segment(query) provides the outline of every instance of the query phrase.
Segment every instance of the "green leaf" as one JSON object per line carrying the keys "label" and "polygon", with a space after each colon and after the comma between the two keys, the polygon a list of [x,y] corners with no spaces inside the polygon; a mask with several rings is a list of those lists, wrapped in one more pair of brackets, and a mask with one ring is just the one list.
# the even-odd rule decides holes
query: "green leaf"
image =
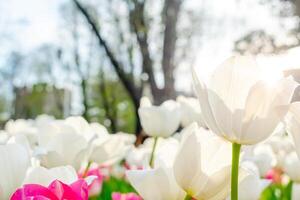
{"label": "green leaf", "polygon": [[89,199],[92,200],[110,200],[112,199],[111,196],[113,192],[127,193],[134,192],[135,192],[134,188],[124,179],[120,179],[115,177],[110,177],[110,179],[105,181],[104,181],[101,194],[98,197]]}

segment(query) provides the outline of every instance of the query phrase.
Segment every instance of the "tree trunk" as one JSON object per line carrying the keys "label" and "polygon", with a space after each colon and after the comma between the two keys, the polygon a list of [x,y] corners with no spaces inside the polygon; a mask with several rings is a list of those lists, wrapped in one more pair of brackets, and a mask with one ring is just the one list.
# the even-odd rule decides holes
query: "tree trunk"
{"label": "tree trunk", "polygon": [[87,81],[86,79],[82,79],[81,82],[82,95],[83,99],[83,106],[84,108],[83,113],[83,117],[88,121],[90,121],[89,114],[88,115],[89,107],[88,100],[87,85]]}
{"label": "tree trunk", "polygon": [[[86,8],[84,8],[78,0],[73,0],[73,1],[78,9],[86,19],[97,39],[99,44],[99,46],[103,47],[104,50],[111,63],[122,83],[127,91],[133,102],[135,109],[135,113],[137,113],[137,110],[139,106],[139,102],[141,95],[141,88],[135,86],[133,82],[133,80],[128,79],[126,74],[123,69],[125,68],[118,62],[118,61],[113,54],[111,50],[108,46],[106,42],[102,37],[99,30],[98,29],[97,23],[88,12]],[[140,134],[140,129],[136,129],[136,135]],[[141,126],[140,125],[136,125],[137,128]],[[139,123],[139,120],[137,120],[137,123]],[[138,118],[138,115],[135,117]]]}
{"label": "tree trunk", "polygon": [[131,27],[133,30],[138,42],[142,57],[142,65],[143,73],[146,73],[148,76],[148,81],[150,85],[151,91],[154,98],[154,101],[157,102],[161,95],[160,90],[157,86],[153,69],[153,62],[149,51],[148,36],[148,28],[144,18],[144,10],[145,2],[143,1],[132,1],[134,7],[130,9],[130,23]]}
{"label": "tree trunk", "polygon": [[171,98],[175,98],[176,95],[175,88],[174,72],[175,68],[174,59],[176,46],[177,34],[176,28],[178,20],[179,10],[180,12],[181,2],[183,0],[165,0],[165,3],[163,13],[163,19],[165,27],[164,33],[163,48],[162,69],[163,69],[164,81],[165,85],[163,91],[163,99],[165,100]]}

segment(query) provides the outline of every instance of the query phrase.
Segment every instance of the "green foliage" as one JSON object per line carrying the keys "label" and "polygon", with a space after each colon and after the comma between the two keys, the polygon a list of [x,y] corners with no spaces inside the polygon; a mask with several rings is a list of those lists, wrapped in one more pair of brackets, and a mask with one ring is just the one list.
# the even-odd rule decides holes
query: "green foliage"
{"label": "green foliage", "polygon": [[15,109],[14,118],[34,118],[39,115],[43,114],[47,114],[55,116],[57,118],[62,118],[63,116],[64,96],[66,92],[62,89],[58,89],[45,83],[39,83],[34,85],[30,88],[26,87],[18,88],[15,89],[16,94],[15,105]]}
{"label": "green foliage", "polygon": [[111,200],[112,193],[115,192],[126,193],[135,192],[135,191],[131,185],[125,180],[123,179],[119,179],[115,177],[110,177],[110,179],[106,181],[104,181],[101,194],[97,197],[90,198],[90,200]]}
{"label": "green foliage", "polygon": [[90,121],[97,121],[104,125],[112,132],[122,131],[129,133],[135,133],[135,128],[136,118],[134,111],[134,106],[129,96],[123,86],[118,80],[106,80],[101,83],[98,81],[91,85],[91,90],[89,98],[89,102],[90,112],[89,110]]}
{"label": "green foliage", "polygon": [[292,200],[291,198],[292,190],[292,186],[293,182],[291,180],[287,185],[277,184],[272,184],[264,190],[261,196],[260,200]]}

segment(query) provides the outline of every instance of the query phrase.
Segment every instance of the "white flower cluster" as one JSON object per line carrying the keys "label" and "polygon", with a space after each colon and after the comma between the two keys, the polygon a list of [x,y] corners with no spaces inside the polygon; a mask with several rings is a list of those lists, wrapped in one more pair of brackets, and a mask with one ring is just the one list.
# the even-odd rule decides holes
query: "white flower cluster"
{"label": "white flower cluster", "polygon": [[217,68],[207,84],[200,80],[195,72],[193,72],[194,86],[198,99],[190,97],[179,96],[176,100],[169,100],[156,107],[148,98],[143,97],[138,111],[143,131],[148,137],[140,146],[133,146],[137,138],[131,134],[121,133],[109,134],[105,127],[97,123],[89,123],[81,117],[70,117],[63,120],[58,120],[48,116],[40,116],[33,120],[12,120],[6,123],[4,130],[0,132],[0,200],[7,200],[16,189],[26,183],[34,183],[46,186],[53,180],[60,180],[67,184],[75,181],[78,177],[77,172],[81,169],[88,169],[91,163],[95,163],[99,165],[115,166],[112,170],[115,176],[124,176],[124,170],[123,162],[126,167],[126,178],[144,200],[181,200],[185,199],[210,200],[258,200],[263,190],[270,184],[293,182],[291,196],[293,200],[300,199],[300,102],[290,102],[298,84],[292,78],[283,78],[271,84],[265,81],[261,75],[262,70],[252,57],[235,56],[227,60]]}
{"label": "white flower cluster", "polygon": [[86,166],[88,162],[96,163],[100,165],[110,165],[122,160],[133,145],[135,141],[135,136],[131,134],[121,133],[109,134],[103,125],[96,123],[89,123],[81,117],[70,117],[64,120],[57,120],[48,116],[40,116],[34,120],[26,120],[20,119],[7,122],[4,129],[0,134],[0,200],[7,200],[17,188],[26,183],[31,183],[40,184],[46,186],[52,181],[56,179],[68,184],[73,182],[78,178],[77,173],[80,168]]}

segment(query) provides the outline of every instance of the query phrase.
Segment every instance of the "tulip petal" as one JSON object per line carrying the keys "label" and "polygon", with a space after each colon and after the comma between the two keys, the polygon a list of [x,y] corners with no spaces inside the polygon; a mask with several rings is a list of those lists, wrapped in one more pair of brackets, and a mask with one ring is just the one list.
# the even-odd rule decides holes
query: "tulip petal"
{"label": "tulip petal", "polygon": [[295,102],[291,104],[290,107],[288,114],[286,116],[286,120],[285,120],[287,132],[292,135],[295,146],[296,151],[299,158],[300,160],[300,102]]}
{"label": "tulip petal", "polygon": [[125,172],[130,182],[144,200],[171,200],[169,199],[176,200],[182,200],[184,197],[184,193],[179,187],[174,179],[172,169],[156,168],[158,169],[136,170],[132,170]]}
{"label": "tulip petal", "polygon": [[209,102],[208,95],[208,93],[206,85],[198,79],[197,75],[194,69],[193,68],[192,74],[194,87],[199,100],[201,109],[207,126],[214,132],[221,135],[223,134],[219,129],[216,122],[215,118],[213,114],[211,106]]}
{"label": "tulip petal", "polygon": [[77,180],[77,176],[76,172],[73,167],[69,166],[60,166],[62,167],[57,167],[49,169],[42,167],[35,167],[30,169],[27,173],[25,178],[23,182],[23,184],[30,183],[41,184],[39,185],[47,186],[54,180],[58,180],[63,182],[67,184],[70,184]]}
{"label": "tulip petal", "polygon": [[[243,132],[240,139],[244,144],[251,144],[256,143],[265,139],[273,132],[284,115],[287,111],[288,105],[292,98],[294,91],[298,85],[295,81],[288,79],[282,79],[275,86],[271,88],[267,84],[263,82],[259,82],[253,86],[249,94],[246,105],[246,111],[244,119]],[[280,108],[282,111],[278,112]],[[284,112],[283,107],[285,110]]]}
{"label": "tulip petal", "polygon": [[180,186],[185,191],[190,195],[195,195],[196,191],[201,190],[201,185],[204,185],[202,181],[202,180],[206,180],[207,178],[201,169],[201,147],[198,141],[196,134],[191,134],[190,136],[186,138],[178,152],[177,156],[174,163],[174,174],[177,182]]}
{"label": "tulip petal", "polygon": [[6,145],[0,145],[0,180],[0,185],[1,195],[0,199],[9,199],[9,196],[14,192],[16,188],[20,187],[23,180],[25,176],[27,168],[29,167],[30,161],[30,160],[27,149],[21,145],[17,144],[10,144]]}
{"label": "tulip petal", "polygon": [[[21,188],[19,189],[14,193],[10,199],[11,200],[18,200],[29,199],[27,200],[34,198],[38,200],[45,200],[43,199],[52,200],[59,200],[59,198],[55,195],[46,187],[36,184],[26,184]],[[35,198],[36,197],[38,198]]]}

